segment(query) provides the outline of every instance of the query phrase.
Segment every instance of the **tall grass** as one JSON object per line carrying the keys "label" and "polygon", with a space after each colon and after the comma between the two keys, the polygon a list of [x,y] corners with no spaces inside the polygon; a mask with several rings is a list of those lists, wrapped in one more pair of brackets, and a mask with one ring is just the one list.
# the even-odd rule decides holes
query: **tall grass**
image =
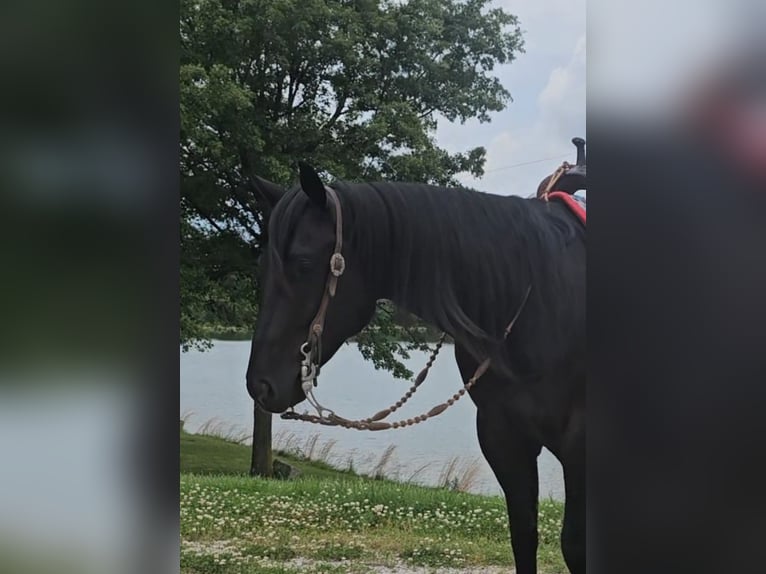
{"label": "tall grass", "polygon": [[[394,444],[388,446],[376,460],[370,455],[363,463],[355,459],[353,451],[342,455],[334,455],[334,448],[338,441],[331,439],[322,441],[320,433],[315,433],[302,440],[294,433],[283,429],[276,434],[273,440],[273,445],[276,452],[280,452],[304,460],[323,463],[334,468],[346,470],[360,470],[365,467],[370,469],[365,474],[378,479],[387,478],[397,478],[393,473],[391,466],[396,448]],[[418,469],[417,474],[421,473],[424,469]]]}
{"label": "tall grass", "polygon": [[479,479],[481,467],[480,462],[477,458],[470,461],[463,461],[457,456],[451,458],[444,466],[440,474],[437,484],[438,486],[461,492],[470,492]]}
{"label": "tall grass", "polygon": [[332,451],[337,441],[333,439],[327,440],[318,453],[318,459],[325,462],[329,463],[331,451]]}
{"label": "tall grass", "polygon": [[[425,484],[421,479],[423,473],[433,466],[433,462],[428,462],[402,476],[401,467],[395,464],[397,444],[389,444],[376,459],[375,454],[369,454],[359,459],[354,451],[337,454],[335,447],[338,442],[334,439],[323,440],[319,431],[304,438],[289,430],[283,429],[273,435],[272,443],[276,456],[281,453],[303,460],[322,463],[331,468],[359,473],[377,479],[387,479],[410,484]],[[480,480],[481,462],[477,459],[466,461],[455,455],[444,464],[435,483],[428,481],[433,485],[460,492],[471,492]],[[232,443],[247,445],[251,444],[251,435],[247,430],[232,424],[226,424],[214,417],[203,422],[195,433],[216,437]],[[191,411],[185,411],[180,417],[185,424],[195,414]]]}
{"label": "tall grass", "polygon": [[391,444],[383,451],[378,461],[372,471],[372,476],[377,479],[381,479],[386,478],[386,468],[390,463],[397,445]]}
{"label": "tall grass", "polygon": [[416,484],[419,476],[433,464],[429,462],[430,463],[426,463],[414,470],[404,482],[411,484]]}
{"label": "tall grass", "polygon": [[287,431],[286,429],[282,429],[272,436],[272,444],[275,450],[290,454],[302,453],[301,449],[297,445],[297,436],[292,432]]}
{"label": "tall grass", "polygon": [[310,460],[314,460],[314,456],[317,443],[319,439],[319,433],[315,433],[306,439],[306,444],[304,448],[304,455],[306,459]]}
{"label": "tall grass", "polygon": [[[218,418],[214,417],[203,422],[196,431],[197,434],[220,438],[225,441],[237,444],[250,444],[252,437],[250,432],[235,424],[228,424],[221,421]],[[185,411],[181,416],[185,429],[187,421],[195,414],[191,411]]]}
{"label": "tall grass", "polygon": [[186,428],[186,424],[191,417],[195,415],[194,410],[190,410],[186,409],[180,416],[180,420],[182,425],[182,428]]}
{"label": "tall grass", "polygon": [[333,450],[337,441],[332,439],[321,442],[321,437],[320,433],[315,433],[306,438],[302,445],[299,437],[294,433],[283,429],[274,436],[272,442],[275,451],[284,453],[305,460],[317,462],[321,462],[329,466],[338,467],[333,456]]}

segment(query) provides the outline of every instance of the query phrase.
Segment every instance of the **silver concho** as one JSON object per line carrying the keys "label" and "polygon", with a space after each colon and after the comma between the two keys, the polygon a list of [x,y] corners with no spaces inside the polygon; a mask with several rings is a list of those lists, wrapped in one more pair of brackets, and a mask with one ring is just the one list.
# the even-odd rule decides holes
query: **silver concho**
{"label": "silver concho", "polygon": [[341,253],[334,253],[331,258],[330,263],[330,270],[333,276],[340,277],[344,273],[345,269],[345,260]]}

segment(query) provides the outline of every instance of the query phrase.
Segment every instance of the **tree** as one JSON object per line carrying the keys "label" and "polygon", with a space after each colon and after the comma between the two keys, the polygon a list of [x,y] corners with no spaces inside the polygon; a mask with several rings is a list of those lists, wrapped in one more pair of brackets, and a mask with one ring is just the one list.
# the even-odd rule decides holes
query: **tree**
{"label": "tree", "polygon": [[[257,315],[257,257],[265,242],[265,203],[248,184],[256,174],[284,185],[294,183],[296,159],[308,161],[331,176],[348,180],[409,180],[456,186],[459,172],[482,176],[486,150],[480,147],[452,154],[438,147],[434,139],[437,117],[463,122],[471,118],[489,122],[491,112],[503,109],[511,96],[491,73],[495,65],[512,61],[524,46],[516,17],[498,9],[488,9],[489,0],[270,0],[181,0],[181,44],[180,93],[181,120],[181,345],[205,347],[210,325],[252,329]],[[423,343],[402,344],[389,307],[384,306],[359,338],[360,351],[380,368],[390,369],[397,376],[412,376],[398,359]]]}

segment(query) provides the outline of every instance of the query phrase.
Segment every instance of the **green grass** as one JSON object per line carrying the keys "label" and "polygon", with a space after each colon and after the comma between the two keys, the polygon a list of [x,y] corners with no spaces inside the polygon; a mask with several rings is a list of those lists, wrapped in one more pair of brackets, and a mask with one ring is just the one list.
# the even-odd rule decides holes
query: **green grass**
{"label": "green grass", "polygon": [[[220,437],[194,434],[181,430],[180,437],[180,466],[181,472],[201,475],[248,475],[251,461],[251,446],[230,441]],[[287,453],[275,451],[274,456],[280,460],[297,468],[303,475],[332,479],[343,476],[356,476],[353,472],[346,470],[338,470],[320,461],[308,461]]]}
{"label": "green grass", "polygon": [[[249,468],[250,448],[215,438],[181,433],[181,506],[182,572],[231,574],[356,573],[370,572],[371,565],[401,565],[435,567],[512,566],[504,501],[499,497],[477,495],[361,477],[307,461],[287,461],[302,465],[305,475],[290,482],[247,477],[242,470]],[[558,545],[563,506],[555,501],[540,501],[540,571],[550,573],[566,572]]]}
{"label": "green grass", "polygon": [[205,475],[214,474],[235,475],[248,473],[250,465],[251,448],[245,445],[233,443],[217,437],[193,434],[181,430],[180,439],[180,467],[182,472]]}

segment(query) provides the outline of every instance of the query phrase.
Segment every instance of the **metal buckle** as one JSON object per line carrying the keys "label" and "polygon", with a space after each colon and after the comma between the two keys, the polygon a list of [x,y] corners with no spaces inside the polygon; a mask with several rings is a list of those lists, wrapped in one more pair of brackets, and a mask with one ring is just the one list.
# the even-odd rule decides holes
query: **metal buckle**
{"label": "metal buckle", "polygon": [[342,254],[338,252],[334,252],[330,260],[330,270],[332,275],[336,277],[340,277],[344,273],[345,269],[345,260]]}

